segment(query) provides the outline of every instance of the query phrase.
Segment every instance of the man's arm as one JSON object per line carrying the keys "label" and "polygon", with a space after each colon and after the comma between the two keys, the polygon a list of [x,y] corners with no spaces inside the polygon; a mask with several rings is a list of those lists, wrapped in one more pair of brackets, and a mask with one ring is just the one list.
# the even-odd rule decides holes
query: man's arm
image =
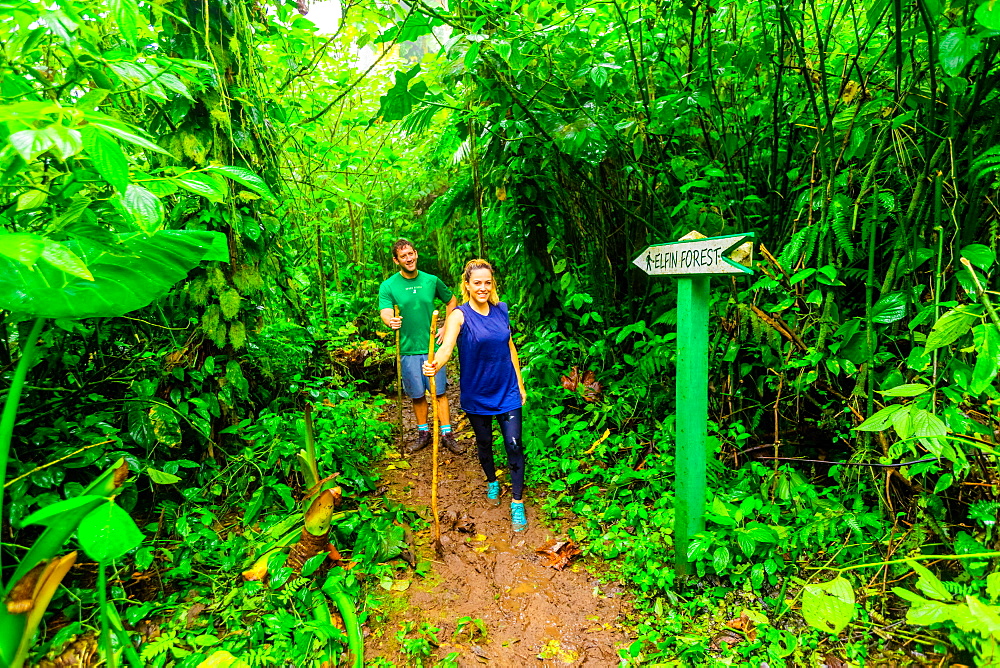
{"label": "man's arm", "polygon": [[385,325],[395,330],[400,328],[402,318],[394,315],[393,299],[391,291],[385,283],[380,286],[379,293],[379,314],[382,321]]}
{"label": "man's arm", "polygon": [[381,319],[385,325],[393,329],[399,329],[401,325],[402,317],[398,317],[394,315],[394,308],[384,308],[380,310],[380,315]]}
{"label": "man's arm", "polygon": [[450,315],[453,310],[457,307],[458,303],[457,297],[453,294],[451,298],[446,305],[446,318]]}

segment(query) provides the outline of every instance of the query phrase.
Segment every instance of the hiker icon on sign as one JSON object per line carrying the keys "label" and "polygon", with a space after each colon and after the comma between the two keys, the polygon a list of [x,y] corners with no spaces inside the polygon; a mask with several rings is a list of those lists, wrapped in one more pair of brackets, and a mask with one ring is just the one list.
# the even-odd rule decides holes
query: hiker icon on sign
{"label": "hiker icon on sign", "polygon": [[652,265],[651,255],[647,252],[646,261],[646,268],[647,272],[651,271]]}

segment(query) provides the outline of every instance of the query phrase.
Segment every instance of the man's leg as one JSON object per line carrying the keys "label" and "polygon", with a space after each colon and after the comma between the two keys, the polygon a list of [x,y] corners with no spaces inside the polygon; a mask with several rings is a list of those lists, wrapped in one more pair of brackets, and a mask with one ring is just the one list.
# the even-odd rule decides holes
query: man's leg
{"label": "man's leg", "polygon": [[428,422],[428,403],[426,397],[412,399],[413,408],[415,416],[416,422],[419,425],[426,425]]}
{"label": "man's leg", "polygon": [[425,388],[426,382],[421,369],[422,364],[427,355],[411,355],[402,357],[402,370],[404,390],[411,399],[418,430],[417,440],[409,446],[408,451],[414,453],[426,447],[432,441],[428,423],[428,403],[425,397]]}

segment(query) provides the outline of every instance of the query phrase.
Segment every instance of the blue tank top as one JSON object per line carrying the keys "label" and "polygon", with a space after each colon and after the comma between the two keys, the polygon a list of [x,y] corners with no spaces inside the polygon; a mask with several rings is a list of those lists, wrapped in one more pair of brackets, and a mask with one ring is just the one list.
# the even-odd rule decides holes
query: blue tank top
{"label": "blue tank top", "polygon": [[489,313],[485,316],[475,311],[469,302],[458,306],[464,316],[464,323],[457,339],[457,345],[461,369],[460,376],[460,400],[462,408],[468,413],[479,415],[496,415],[514,410],[522,406],[518,383],[509,348],[511,333],[507,303],[490,306]]}

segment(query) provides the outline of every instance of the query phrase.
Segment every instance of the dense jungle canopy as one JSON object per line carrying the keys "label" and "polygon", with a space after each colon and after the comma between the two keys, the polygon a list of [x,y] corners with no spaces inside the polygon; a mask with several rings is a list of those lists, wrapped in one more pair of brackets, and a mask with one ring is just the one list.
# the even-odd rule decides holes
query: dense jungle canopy
{"label": "dense jungle canopy", "polygon": [[[622,665],[1000,665],[1000,554],[997,443],[1000,318],[996,312],[1000,166],[1000,2],[936,0],[482,0],[393,2],[221,0],[0,0],[0,475],[2,487],[0,666],[361,666],[363,645],[393,646],[395,654],[366,652],[365,665],[474,665],[479,644],[501,665],[513,665],[481,619],[452,620],[448,648],[433,627],[399,623],[384,597],[431,573],[427,509],[388,500],[382,478],[405,463],[396,448],[394,340],[376,312],[377,286],[395,271],[389,248],[398,236],[414,240],[421,267],[457,290],[463,263],[480,256],[496,264],[501,298],[509,304],[529,397],[524,416],[530,506],[549,531],[583,550],[579,563],[605,582],[624,582],[631,608],[614,620],[628,640],[608,649]],[[631,261],[650,244],[674,241],[694,229],[707,237],[754,232],[753,277],[711,279],[708,496],[704,527],[686,551],[695,575],[679,578],[674,567],[675,460],[676,281],[638,271]],[[579,657],[531,647],[541,660],[583,665]]]}

